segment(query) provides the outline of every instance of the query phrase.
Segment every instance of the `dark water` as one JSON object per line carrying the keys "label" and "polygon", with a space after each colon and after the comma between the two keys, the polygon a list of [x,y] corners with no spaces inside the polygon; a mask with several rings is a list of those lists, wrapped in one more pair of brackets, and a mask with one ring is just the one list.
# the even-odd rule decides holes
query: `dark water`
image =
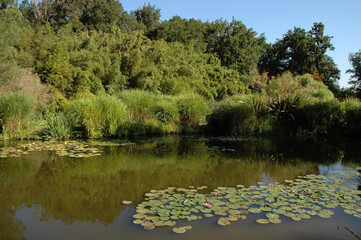
{"label": "dark water", "polygon": [[[356,139],[311,140],[305,141],[286,139],[240,139],[168,137],[133,141],[135,145],[115,147],[100,147],[103,152],[101,156],[89,158],[76,158],[60,157],[49,151],[33,152],[18,158],[10,158],[0,159],[0,239],[180,239],[331,239],[357,239],[344,229],[336,229],[339,224],[345,225],[361,236],[361,219],[346,214],[340,209],[335,209],[335,213],[330,219],[323,219],[315,216],[310,219],[296,222],[284,217],[282,224],[274,224],[262,225],[255,222],[258,214],[248,214],[247,220],[235,222],[226,227],[217,226],[216,218],[204,219],[191,222],[193,229],[182,235],[178,235],[172,232],[172,227],[159,227],[152,231],[147,231],[138,225],[132,223],[136,205],[142,202],[146,193],[153,189],[164,189],[169,187],[208,186],[209,191],[220,186],[234,186],[241,184],[248,186],[260,181],[268,183],[277,181],[281,183],[287,179],[294,179],[300,175],[313,174],[328,174],[333,170],[354,168],[361,165],[361,141]],[[131,200],[133,205],[122,204],[122,200]]]}

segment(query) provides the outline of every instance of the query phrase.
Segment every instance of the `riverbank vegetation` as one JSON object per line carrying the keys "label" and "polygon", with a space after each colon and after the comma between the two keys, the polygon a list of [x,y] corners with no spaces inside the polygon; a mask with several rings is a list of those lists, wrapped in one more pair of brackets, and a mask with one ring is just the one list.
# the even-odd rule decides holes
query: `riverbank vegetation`
{"label": "riverbank vegetation", "polygon": [[113,0],[94,1],[82,0],[69,2],[55,1],[24,2],[18,5],[5,1],[0,6],[0,135],[5,139],[43,138],[60,139],[77,138],[118,138],[128,136],[192,133],[244,135],[276,135],[280,134],[304,136],[313,135],[342,135],[361,136],[361,128],[359,124],[361,115],[360,90],[360,53],[350,54],[352,80],[353,88],[342,89],[336,84],[340,73],[333,59],[325,53],[333,50],[332,37],[324,35],[324,24],[315,22],[310,31],[295,27],[274,43],[268,44],[265,36],[246,27],[240,20],[204,22],[193,19],[183,19],[177,16],[160,22],[160,10],[148,4],[132,12],[125,11],[120,2]]}

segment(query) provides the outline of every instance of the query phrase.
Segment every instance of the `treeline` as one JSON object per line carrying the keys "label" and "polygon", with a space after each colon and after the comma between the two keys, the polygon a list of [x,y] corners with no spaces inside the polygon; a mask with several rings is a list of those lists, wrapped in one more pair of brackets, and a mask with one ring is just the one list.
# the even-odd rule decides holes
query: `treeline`
{"label": "treeline", "polygon": [[[267,44],[264,36],[247,27],[241,21],[234,19],[230,22],[221,19],[209,23],[194,19],[183,19],[177,16],[160,22],[160,10],[149,4],[129,13],[123,9],[122,4],[116,0],[62,0],[25,1],[19,4],[6,0],[0,3],[0,133],[7,138],[19,138],[45,136],[53,138],[83,137],[117,137],[127,135],[174,133],[212,130],[211,125],[217,126],[219,133],[232,133],[233,134],[250,133],[273,134],[280,131],[285,132],[284,120],[280,120],[286,107],[284,101],[297,101],[292,105],[298,107],[326,101],[331,102],[342,108],[340,114],[341,123],[345,121],[344,103],[339,103],[335,96],[342,99],[349,96],[358,96],[359,71],[357,53],[349,56],[354,68],[349,70],[353,75],[355,87],[351,89],[340,89],[337,82],[340,72],[332,58],[325,53],[334,49],[330,36],[324,35],[324,24],[315,22],[310,31],[296,27],[273,44]],[[248,106],[254,117],[246,121],[259,123],[247,126],[243,121],[246,117],[233,116],[231,107]],[[325,129],[320,132],[311,126],[298,128],[302,122],[287,124],[292,133],[331,132]],[[264,120],[273,126],[266,131],[260,122]],[[234,122],[230,125],[225,123],[230,120],[227,114],[231,114]],[[292,112],[287,121],[296,122]],[[345,122],[338,129],[345,129]],[[358,106],[357,100],[352,100]]]}

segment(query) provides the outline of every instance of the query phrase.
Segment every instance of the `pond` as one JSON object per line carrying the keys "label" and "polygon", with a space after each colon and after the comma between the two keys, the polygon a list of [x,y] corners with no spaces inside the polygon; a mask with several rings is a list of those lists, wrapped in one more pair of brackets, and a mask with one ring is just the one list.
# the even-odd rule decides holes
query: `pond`
{"label": "pond", "polygon": [[[2,142],[0,153],[0,239],[192,239],[357,239],[351,232],[361,236],[361,177],[356,169],[361,165],[361,141],[357,139],[300,140],[287,138],[231,138],[209,137],[205,138],[172,136],[170,137],[115,141],[47,142]],[[347,227],[349,231],[339,225]]]}

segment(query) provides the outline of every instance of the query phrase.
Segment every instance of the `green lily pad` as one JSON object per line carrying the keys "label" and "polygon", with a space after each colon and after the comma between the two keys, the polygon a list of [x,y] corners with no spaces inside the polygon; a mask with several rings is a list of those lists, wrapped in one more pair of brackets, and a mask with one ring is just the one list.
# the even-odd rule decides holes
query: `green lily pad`
{"label": "green lily pad", "polygon": [[274,219],[269,219],[269,222],[275,224],[279,224],[283,222],[281,220],[277,218],[272,218]]}
{"label": "green lily pad", "polygon": [[225,218],[219,218],[217,222],[219,225],[223,226],[227,226],[231,224],[231,222]]}
{"label": "green lily pad", "polygon": [[267,213],[266,216],[267,218],[272,219],[278,219],[279,217],[279,215],[275,213]]}
{"label": "green lily pad", "polygon": [[239,219],[238,216],[234,215],[230,214],[232,215],[229,215],[226,219],[229,221],[237,221]]}
{"label": "green lily pad", "polygon": [[291,216],[292,220],[296,221],[300,221],[303,219],[301,217],[297,216],[292,216],[292,218]]}
{"label": "green lily pad", "polygon": [[143,221],[139,219],[137,219],[132,222],[135,224],[141,224]]}
{"label": "green lily pad", "polygon": [[256,222],[262,224],[266,224],[270,223],[268,219],[257,219]]}
{"label": "green lily pad", "polygon": [[249,207],[248,212],[253,213],[260,213],[263,211],[259,208],[250,208]]}
{"label": "green lily pad", "polygon": [[183,227],[179,227],[177,228],[173,228],[173,232],[179,234],[185,233],[187,230],[187,229]]}

